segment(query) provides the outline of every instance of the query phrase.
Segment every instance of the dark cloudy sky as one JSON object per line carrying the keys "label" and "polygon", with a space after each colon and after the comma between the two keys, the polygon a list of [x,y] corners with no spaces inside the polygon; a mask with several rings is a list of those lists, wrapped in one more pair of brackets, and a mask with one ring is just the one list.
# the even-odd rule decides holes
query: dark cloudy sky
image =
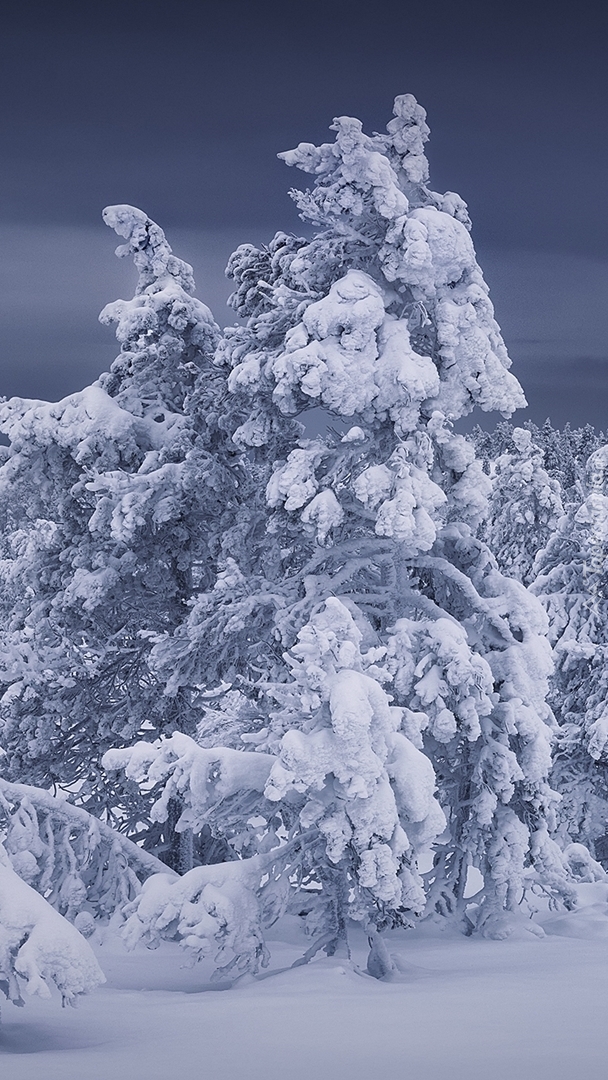
{"label": "dark cloudy sky", "polygon": [[325,141],[333,115],[360,115],[369,131],[386,125],[396,93],[413,92],[427,110],[432,136],[429,152],[433,188],[457,190],[469,204],[477,250],[517,373],[530,399],[532,419],[608,424],[608,17],[596,3],[417,0],[297,0],[172,0],[168,2],[29,3],[23,0],[11,14],[4,13],[0,33],[1,133],[0,228],[0,393],[56,398],[81,387],[109,365],[116,350],[110,332],[96,323],[99,309],[108,301],[132,292],[133,270],[113,258],[114,238],[101,222],[100,210],[110,202],[138,204],[163,225],[176,252],[194,263],[201,298],[210,304],[219,322],[229,322],[222,265],[237,242],[268,239],[277,228],[298,231],[299,221],[286,191],[299,178],[276,159],[276,153],[301,141]]}

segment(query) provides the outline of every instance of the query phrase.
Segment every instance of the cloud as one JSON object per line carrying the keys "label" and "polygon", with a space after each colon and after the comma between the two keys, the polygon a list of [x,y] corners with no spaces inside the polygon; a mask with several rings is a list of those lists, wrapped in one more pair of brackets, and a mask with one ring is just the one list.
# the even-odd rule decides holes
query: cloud
{"label": "cloud", "polygon": [[[98,313],[109,300],[132,296],[137,276],[130,260],[115,259],[116,237],[101,223],[96,227],[0,225],[0,394],[57,399],[86,385],[110,366],[118,347],[109,329],[98,324]],[[608,261],[558,253],[496,249],[478,252],[516,372],[532,406],[525,415],[541,423],[548,414],[556,424],[593,422],[598,427],[608,427]],[[174,252],[194,265],[198,296],[210,306],[219,324],[228,325],[234,317],[225,304],[232,286],[223,273],[230,252],[241,242],[263,243],[271,237],[258,226],[248,229],[167,230]],[[484,424],[494,424],[496,416],[484,419]]]}
{"label": "cloud", "polygon": [[591,359],[604,359],[608,357],[608,261],[571,254],[547,251],[493,250],[479,253],[479,259],[490,288],[498,319],[513,359],[519,362],[541,362],[568,361],[581,355]]}
{"label": "cloud", "polygon": [[608,261],[579,255],[545,251],[494,250],[478,253],[513,364],[513,370],[524,387],[531,408],[517,415],[520,421],[527,417],[539,423],[549,416],[555,424],[562,425],[568,420],[575,425],[590,423],[605,430],[608,426]]}

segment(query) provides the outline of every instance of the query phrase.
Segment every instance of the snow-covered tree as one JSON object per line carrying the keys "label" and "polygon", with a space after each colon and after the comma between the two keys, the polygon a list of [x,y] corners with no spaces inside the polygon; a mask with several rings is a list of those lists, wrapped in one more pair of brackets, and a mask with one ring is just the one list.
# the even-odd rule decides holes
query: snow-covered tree
{"label": "snow-covered tree", "polygon": [[534,561],[538,553],[550,539],[564,513],[559,482],[551,478],[542,464],[543,455],[541,449],[534,443],[530,432],[522,428],[514,428],[511,435],[512,449],[500,455],[493,464],[492,477],[493,482],[489,513],[481,531],[502,572],[528,585],[532,579]]}
{"label": "snow-covered tree", "polygon": [[[197,729],[209,767],[186,774],[175,764],[184,800],[194,788],[218,830],[234,808],[233,836],[250,820],[262,834],[241,852],[258,859],[260,842],[273,866],[281,864],[283,848],[309,851],[304,871],[321,894],[313,905],[316,940],[336,949],[347,913],[364,920],[371,931],[404,920],[423,903],[415,862],[417,822],[431,820],[425,843],[442,827],[438,814],[420,810],[423,790],[432,797],[431,769],[416,752],[433,764],[448,825],[427,888],[431,908],[447,913],[463,910],[468,867],[477,865],[486,879],[475,922],[486,933],[504,933],[514,917],[530,863],[547,889],[571,900],[564,860],[551,838],[556,796],[547,783],[554,721],[545,700],[550,662],[543,609],[518,582],[502,577],[489,551],[473,534],[486,511],[490,485],[470,442],[453,432],[451,423],[477,406],[508,415],[525,401],[514,377],[469,235],[466,208],[459,196],[429,190],[424,146],[428,133],[424,112],[409,94],[399,98],[385,135],[366,136],[359,121],[345,116],[334,120],[335,142],[318,147],[305,143],[281,157],[315,177],[313,190],[292,193],[303,217],[317,228],[312,240],[278,234],[266,249],[244,245],[233,254],[227,270],[237,286],[231,302],[243,321],[226,332],[217,354],[234,398],[234,442],[246,452],[250,470],[265,493],[265,534],[256,526],[241,560],[234,548],[212,587],[201,592],[181,628],[159,637],[149,660],[170,698],[189,686],[214,703]],[[134,779],[159,779],[155,762],[180,759],[182,751],[169,739],[139,776],[131,750],[105,758],[109,768],[125,765]],[[222,791],[223,753],[238,753],[239,786],[217,804],[206,791]],[[306,439],[298,417],[320,409],[330,426],[326,436]],[[141,898],[136,915],[149,930],[156,917]],[[413,816],[404,793],[408,787],[421,817]],[[194,827],[187,811],[177,828]],[[261,785],[262,760],[270,770]]]}
{"label": "snow-covered tree", "polygon": [[40,785],[71,785],[79,800],[97,813],[121,807],[121,826],[133,829],[146,817],[135,788],[126,795],[110,789],[98,763],[107,746],[133,743],[145,733],[195,729],[198,715],[187,692],[164,698],[147,663],[151,635],[180,625],[192,591],[210,580],[221,533],[227,527],[236,488],[235,449],[219,428],[223,379],[211,362],[219,334],[209,310],[193,296],[192,268],[173,255],[161,229],[141,211],[125,205],[105,209],[104,220],[127,240],[116,254],[133,257],[140,275],[134,299],[109,304],[99,318],[115,327],[122,348],[110,371],[89,387],[55,404],[13,398],[0,406],[0,428],[10,439],[0,471],[2,550],[0,674],[4,692],[0,705],[0,743],[7,753],[2,770],[12,780]]}
{"label": "snow-covered tree", "polygon": [[[216,926],[197,914],[210,901],[197,884],[204,880],[216,884],[227,872],[233,888],[243,887],[250,903],[252,891],[260,896],[261,923],[272,921],[293,902],[301,909],[305,889],[307,928],[313,937],[311,953],[324,946],[330,953],[346,943],[346,916],[368,922],[371,908],[376,926],[393,925],[402,913],[423,911],[425,896],[414,858],[445,828],[445,816],[434,797],[435,777],[430,760],[400,731],[402,711],[392,707],[382,684],[390,680],[389,672],[378,665],[386,650],[361,647],[364,636],[347,607],[337,597],[329,597],[302,629],[286,658],[293,678],[272,688],[271,728],[242,736],[256,746],[254,754],[224,747],[202,748],[180,733],[164,743],[108,752],[103,760],[107,768],[124,767],[134,780],[164,783],[163,795],[153,808],[153,816],[164,820],[171,799],[180,796],[186,804],[179,827],[196,831],[211,820],[243,859],[238,865],[191,871],[176,888],[151,882],[133,905],[128,934],[149,937],[166,928],[167,896],[183,896],[188,902],[177,933],[197,952],[210,936],[221,942],[223,959],[225,927],[219,938]],[[260,926],[256,935],[246,941],[256,947],[233,958],[240,967],[256,965],[262,955]],[[195,910],[189,880],[200,899]]]}
{"label": "snow-covered tree", "polygon": [[586,843],[605,860],[607,855],[608,812],[608,646],[605,641],[608,622],[608,588],[606,582],[606,553],[608,541],[608,498],[606,480],[608,465],[608,447],[604,446],[590,455],[586,472],[587,487],[584,499],[572,507],[537,559],[531,589],[542,601],[548,614],[556,668],[551,682],[551,701],[560,725],[560,734],[553,782],[561,793],[560,828],[564,836]]}

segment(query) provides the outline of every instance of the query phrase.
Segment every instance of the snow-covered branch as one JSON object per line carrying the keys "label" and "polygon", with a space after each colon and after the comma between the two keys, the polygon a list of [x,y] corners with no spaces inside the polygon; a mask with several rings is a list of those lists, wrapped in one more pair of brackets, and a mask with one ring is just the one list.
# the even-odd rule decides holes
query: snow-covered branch
{"label": "snow-covered branch", "polygon": [[170,800],[177,797],[185,806],[176,827],[179,832],[189,828],[198,832],[207,821],[210,813],[220,802],[248,790],[260,792],[264,791],[274,760],[271,755],[217,746],[209,749],[200,746],[187,735],[176,732],[169,738],[153,743],[140,742],[129,748],[108,751],[101,762],[106,770],[124,770],[127,777],[141,784],[163,784],[162,794],[152,807],[151,815],[153,820],[160,821],[166,820]]}
{"label": "snow-covered branch", "polygon": [[153,874],[163,873],[170,878],[178,876],[155,857],[103,822],[80,808],[43,790],[28,785],[12,784],[0,778],[0,828],[8,858],[15,871],[63,914],[73,920],[80,914],[108,915],[139,893],[142,880]]}

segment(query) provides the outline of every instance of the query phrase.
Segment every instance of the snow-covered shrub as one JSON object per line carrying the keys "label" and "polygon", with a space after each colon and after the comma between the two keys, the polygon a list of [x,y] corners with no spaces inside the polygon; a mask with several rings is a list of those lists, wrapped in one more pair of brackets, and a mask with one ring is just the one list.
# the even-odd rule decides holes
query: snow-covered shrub
{"label": "snow-covered shrub", "polygon": [[[400,731],[402,710],[393,708],[382,685],[391,675],[377,665],[385,649],[361,650],[362,634],[348,609],[336,598],[328,598],[322,610],[310,618],[287,657],[293,677],[270,690],[278,707],[271,711],[269,728],[243,738],[251,750],[199,746],[182,733],[155,745],[147,743],[105,754],[105,768],[124,767],[131,780],[163,785],[162,795],[152,808],[152,818],[166,819],[170,800],[179,795],[185,807],[177,829],[198,831],[205,822],[224,828],[241,860],[222,867],[198,868],[182,879],[179,887],[149,883],[131,906],[130,927],[145,927],[147,933],[156,932],[181,896],[180,920],[175,931],[185,944],[200,949],[189,927],[193,890],[199,895],[198,881],[219,888],[226,879],[232,891],[242,889],[249,906],[252,890],[259,895],[265,922],[280,915],[289,903],[303,904],[296,885],[306,884],[309,929],[324,928],[314,947],[326,946],[332,952],[345,937],[345,917],[367,921],[372,906],[379,924],[396,922],[399,912],[422,912],[425,899],[414,856],[426,848],[445,827],[445,816],[434,797],[435,779],[431,761]],[[258,955],[257,947],[239,962],[253,962]],[[219,941],[215,925],[204,923],[210,936]],[[282,899],[277,899],[277,877],[282,877]],[[161,910],[159,897],[168,898]]]}
{"label": "snow-covered shrub", "polygon": [[124,909],[125,921],[123,936],[128,946],[133,947],[141,941],[153,948],[164,938],[178,938],[189,953],[194,962],[212,954],[216,966],[213,977],[219,979],[246,973],[255,974],[268,964],[269,954],[264,943],[260,881],[268,875],[263,857],[255,856],[247,859],[194,868],[175,881],[161,875],[149,878],[139,897]]}
{"label": "snow-covered shrub", "polygon": [[73,1002],[80,995],[94,989],[105,981],[92,949],[80,933],[16,873],[4,848],[0,842],[0,990],[16,1004],[23,1005],[20,983],[25,983],[26,994],[50,997],[53,983],[61,993],[64,1004]]}

